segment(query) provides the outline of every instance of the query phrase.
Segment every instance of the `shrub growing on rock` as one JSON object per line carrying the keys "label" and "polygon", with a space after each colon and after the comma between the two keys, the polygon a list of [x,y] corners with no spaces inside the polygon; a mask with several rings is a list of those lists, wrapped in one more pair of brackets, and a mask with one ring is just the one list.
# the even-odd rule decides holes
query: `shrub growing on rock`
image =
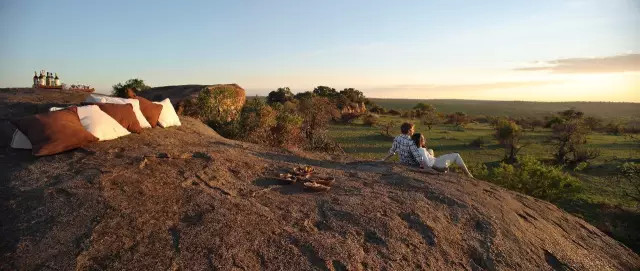
{"label": "shrub growing on rock", "polygon": [[239,91],[231,85],[221,85],[204,88],[194,100],[185,100],[182,104],[183,114],[196,117],[207,124],[223,136],[230,138],[236,138],[242,132],[240,128],[239,118],[245,101],[244,91]]}
{"label": "shrub growing on rock", "polygon": [[488,180],[489,172],[489,171],[487,167],[484,163],[476,162],[472,162],[474,163],[469,163],[468,166],[469,171],[473,174],[475,178],[482,180]]}
{"label": "shrub growing on rock", "polygon": [[227,86],[223,86],[215,88],[207,88],[201,91],[195,101],[195,109],[197,109],[196,114],[204,121],[216,123],[222,123],[229,122],[236,119],[240,112],[244,102],[244,97],[242,103],[237,104],[237,95],[235,89]]}
{"label": "shrub growing on rock", "polygon": [[268,144],[271,137],[270,132],[271,127],[275,126],[276,118],[276,112],[262,100],[258,99],[253,99],[246,104],[243,109],[240,120],[240,126],[244,134],[243,139],[253,143],[263,143]]}
{"label": "shrub growing on rock", "polygon": [[551,201],[558,200],[564,197],[569,197],[580,191],[581,185],[578,179],[564,172],[560,166],[547,166],[534,158],[529,156],[525,156],[519,159],[519,164],[513,165],[503,163],[499,166],[491,170],[487,177],[487,180],[509,189],[542,199]]}
{"label": "shrub growing on rock", "polygon": [[284,110],[283,106],[279,104],[275,104],[273,107],[277,113],[276,118],[275,125],[270,128],[271,136],[270,141],[270,145],[284,147],[296,147],[301,145],[304,140],[300,127],[303,121],[303,118],[296,114],[290,113]]}
{"label": "shrub growing on rock", "polygon": [[335,106],[328,98],[322,97],[309,97],[300,100],[297,106],[297,111],[303,119],[301,128],[306,139],[310,141],[314,139],[315,136],[322,132],[326,132],[329,122],[337,113]]}
{"label": "shrub growing on rock", "polygon": [[337,142],[336,142],[328,135],[327,130],[322,130],[317,132],[316,132],[312,138],[307,140],[305,148],[312,151],[318,151],[332,153],[339,153],[344,154],[344,151]]}

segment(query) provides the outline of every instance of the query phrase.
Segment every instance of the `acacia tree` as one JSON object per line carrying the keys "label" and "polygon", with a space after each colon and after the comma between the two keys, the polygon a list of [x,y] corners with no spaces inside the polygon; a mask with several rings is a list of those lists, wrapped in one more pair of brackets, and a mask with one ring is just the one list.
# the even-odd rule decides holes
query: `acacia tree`
{"label": "acacia tree", "polygon": [[151,87],[146,85],[143,80],[138,78],[133,78],[135,79],[130,79],[125,82],[124,84],[122,83],[116,83],[118,84],[112,86],[113,90],[112,91],[112,95],[119,97],[127,97],[127,90],[129,89],[133,89],[136,94],[141,91],[147,90],[151,88]]}
{"label": "acacia tree", "polygon": [[379,123],[376,127],[380,128],[380,134],[387,137],[393,137],[392,130],[398,127],[399,126],[397,121],[391,120],[388,121]]}
{"label": "acacia tree", "polygon": [[434,110],[432,111],[427,111],[423,113],[422,118],[422,123],[427,126],[429,131],[431,130],[433,126],[442,123],[442,118],[441,114],[440,114]]}
{"label": "acacia tree", "polygon": [[551,138],[554,142],[556,146],[556,152],[554,155],[555,159],[558,164],[568,164],[571,162],[570,155],[578,150],[578,147],[586,142],[586,136],[588,131],[585,125],[580,120],[571,120],[563,123],[557,123],[552,126],[552,134]]}
{"label": "acacia tree", "polygon": [[463,112],[456,112],[452,114],[450,114],[446,117],[448,118],[447,122],[451,124],[453,124],[457,126],[463,126],[469,122],[469,118],[467,114]]}
{"label": "acacia tree", "polygon": [[498,121],[495,127],[495,132],[494,137],[505,147],[505,152],[504,161],[511,164],[517,162],[517,154],[522,148],[519,143],[521,135],[521,128],[513,121],[503,119]]}
{"label": "acacia tree", "polygon": [[335,114],[335,106],[330,102],[328,98],[322,97],[312,97],[305,99],[301,99],[298,105],[298,111],[302,118],[302,131],[308,141],[312,141],[318,133],[326,132],[329,122]]}
{"label": "acacia tree", "polygon": [[428,112],[430,111],[435,112],[435,108],[432,105],[423,103],[419,103],[412,108],[423,112]]}
{"label": "acacia tree", "polygon": [[584,122],[588,129],[592,131],[594,131],[599,130],[602,126],[602,119],[593,116],[589,116],[584,119]]}
{"label": "acacia tree", "polygon": [[554,122],[551,126],[552,130],[551,140],[555,143],[556,149],[554,156],[557,164],[568,165],[574,167],[581,163],[598,157],[600,154],[599,150],[593,149],[587,149],[582,146],[587,143],[587,136],[590,132],[588,127],[585,122],[583,113],[574,109],[571,109],[560,112]]}

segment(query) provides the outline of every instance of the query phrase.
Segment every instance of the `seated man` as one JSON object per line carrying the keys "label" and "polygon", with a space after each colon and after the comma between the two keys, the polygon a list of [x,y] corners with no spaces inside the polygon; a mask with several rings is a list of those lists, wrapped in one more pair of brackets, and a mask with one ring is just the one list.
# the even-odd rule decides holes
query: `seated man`
{"label": "seated man", "polygon": [[423,169],[425,165],[421,155],[417,147],[411,138],[411,136],[414,132],[414,125],[406,122],[401,125],[401,135],[397,136],[394,140],[391,148],[388,155],[381,160],[385,161],[397,153],[400,159],[400,162],[406,165],[413,166],[419,166]]}

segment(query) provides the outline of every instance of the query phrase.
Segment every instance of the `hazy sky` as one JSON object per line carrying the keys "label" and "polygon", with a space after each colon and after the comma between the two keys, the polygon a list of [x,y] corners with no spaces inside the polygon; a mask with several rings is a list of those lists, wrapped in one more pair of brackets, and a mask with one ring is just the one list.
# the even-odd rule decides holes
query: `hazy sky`
{"label": "hazy sky", "polygon": [[278,87],[289,86],[294,92],[310,90],[316,85],[328,85],[338,89],[354,86],[372,97],[564,101],[640,101],[640,0],[508,1],[209,1],[51,1],[0,0],[0,87],[29,86],[34,72],[44,69],[58,73],[65,84],[81,83],[94,85],[100,92],[109,92],[112,84],[136,77],[142,78],[150,85],[237,83],[246,89],[249,95],[264,94]]}

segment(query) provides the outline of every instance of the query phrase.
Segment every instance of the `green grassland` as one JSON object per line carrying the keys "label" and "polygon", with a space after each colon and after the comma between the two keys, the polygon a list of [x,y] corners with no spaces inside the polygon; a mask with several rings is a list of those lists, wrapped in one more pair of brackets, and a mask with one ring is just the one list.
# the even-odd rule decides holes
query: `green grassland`
{"label": "green grassland", "polygon": [[504,116],[517,117],[541,117],[546,116],[553,112],[557,112],[572,108],[576,109],[583,112],[587,115],[595,116],[605,119],[620,119],[625,120],[636,119],[640,119],[640,103],[602,102],[539,102],[517,101],[494,101],[472,100],[435,99],[427,100],[405,99],[393,99],[371,98],[369,100],[385,108],[390,109],[403,110],[410,109],[420,102],[433,105],[440,112],[447,113],[464,112],[470,115]]}
{"label": "green grassland", "polygon": [[[612,120],[614,119],[623,121],[634,120],[640,120],[640,103],[610,102],[541,102],[519,101],[497,101],[475,100],[441,99],[399,99],[377,98],[369,98],[370,101],[387,109],[405,110],[411,109],[418,103],[424,103],[433,105],[440,112],[445,113],[464,112],[469,115],[501,116],[518,117],[542,117],[547,116],[553,113],[573,108],[583,112],[587,115],[602,118],[606,120]],[[248,100],[256,98],[266,100],[266,96],[247,96]]]}
{"label": "green grassland", "polygon": [[[599,133],[594,133],[588,136],[587,146],[600,149],[602,155],[591,162],[590,167],[578,172],[567,170],[567,172],[581,180],[583,191],[577,195],[554,203],[566,210],[582,218],[631,247],[636,251],[640,251],[640,211],[634,202],[629,200],[624,194],[625,187],[621,187],[614,178],[620,165],[625,162],[640,162],[640,142],[629,136],[618,136]],[[381,122],[393,120],[399,123],[409,121],[416,124],[416,131],[424,134],[429,148],[434,149],[436,156],[453,152],[460,153],[467,164],[472,166],[482,163],[490,166],[499,164],[503,157],[503,149],[492,136],[494,130],[487,124],[469,124],[463,130],[450,125],[440,125],[433,127],[431,131],[417,120],[409,120],[394,116],[381,116]],[[361,159],[380,159],[388,152],[393,139],[381,134],[379,128],[364,125],[357,121],[351,124],[334,124],[330,126],[329,133],[332,138],[337,141],[348,154]],[[537,129],[525,132],[522,142],[528,145],[518,155],[530,155],[544,161],[551,161],[554,148],[548,139],[551,133],[548,129]],[[487,139],[486,147],[473,147],[468,144],[473,140],[481,136]],[[399,126],[392,131],[399,135]]]}

